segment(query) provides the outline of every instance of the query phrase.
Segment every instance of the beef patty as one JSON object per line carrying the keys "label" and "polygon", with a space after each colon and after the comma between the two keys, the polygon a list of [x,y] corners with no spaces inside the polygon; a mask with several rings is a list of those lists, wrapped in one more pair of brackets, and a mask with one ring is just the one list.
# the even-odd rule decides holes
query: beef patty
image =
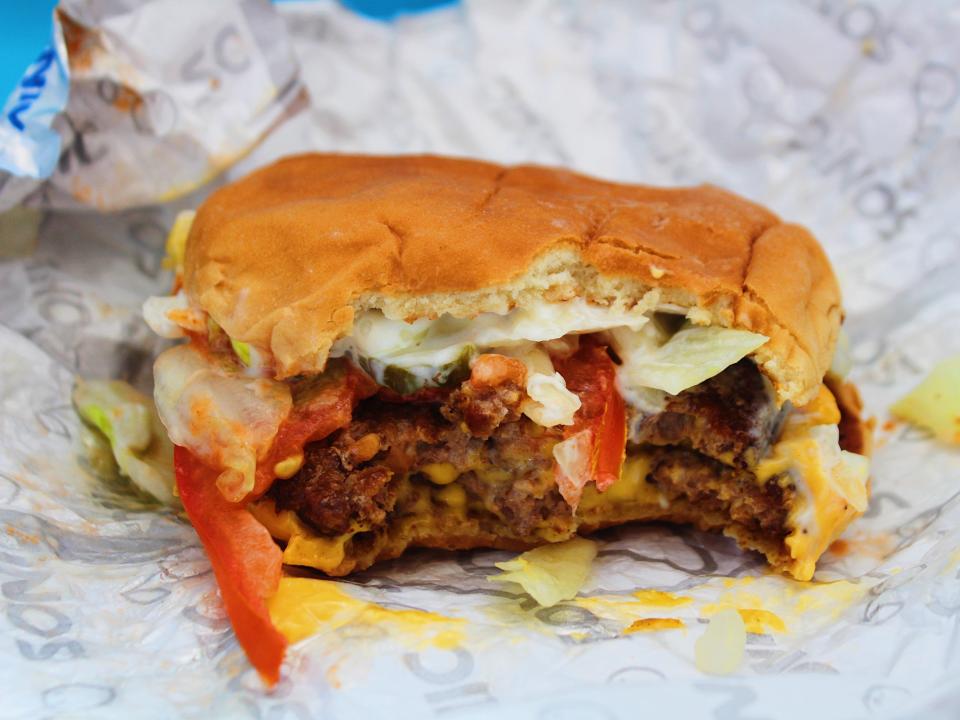
{"label": "beef patty", "polygon": [[[556,534],[576,532],[577,520],[555,486],[552,448],[562,437],[564,428],[542,428],[518,412],[522,394],[506,385],[500,393],[471,393],[467,387],[451,393],[443,403],[398,404],[374,397],[361,403],[349,425],[331,437],[306,447],[303,468],[290,479],[276,481],[269,492],[279,510],[291,510],[323,536],[349,532],[375,530],[410,511],[401,490],[403,477],[432,489],[453,481],[464,490],[471,512],[487,515],[501,532],[527,541],[547,526]],[[637,420],[640,441],[653,456],[647,479],[671,502],[682,498],[767,535],[784,535],[785,491],[775,480],[759,486],[749,468],[765,453],[779,427],[780,416],[755,365],[742,360],[717,376],[670,399],[664,411]]]}
{"label": "beef patty", "polygon": [[745,468],[754,466],[766,453],[777,434],[788,407],[778,410],[766,381],[751,360],[743,359],[715,376],[669,399],[663,412],[634,419],[631,441],[637,444],[686,447],[728,465]]}

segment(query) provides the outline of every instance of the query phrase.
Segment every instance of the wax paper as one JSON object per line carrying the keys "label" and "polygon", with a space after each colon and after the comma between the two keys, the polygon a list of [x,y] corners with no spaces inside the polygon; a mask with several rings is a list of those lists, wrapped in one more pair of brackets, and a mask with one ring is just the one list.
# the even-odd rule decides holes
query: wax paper
{"label": "wax paper", "polygon": [[[263,718],[447,717],[632,718],[640,717],[793,718],[956,717],[960,700],[960,451],[934,442],[926,432],[890,420],[886,409],[940,359],[960,352],[960,121],[960,6],[955,2],[532,2],[478,0],[384,24],[358,17],[333,2],[284,3],[247,26],[249,42],[265,48],[288,42],[307,94],[306,109],[294,114],[281,102],[258,124],[231,115],[251,99],[234,85],[215,102],[194,104],[191,126],[143,139],[106,104],[84,106],[98,132],[85,149],[110,148],[76,181],[57,173],[0,220],[0,563],[0,717],[240,717]],[[260,145],[225,172],[228,179],[286,153],[307,150],[442,153],[562,165],[612,178],[656,184],[719,183],[808,225],[826,247],[843,285],[856,382],[877,425],[870,509],[821,562],[814,583],[799,584],[767,571],[758,556],[738,551],[730,540],[680,527],[629,527],[604,532],[594,570],[579,598],[542,610],[516,588],[486,581],[506,552],[418,552],[324,589],[342,611],[290,649],[282,682],[270,692],[249,667],[223,613],[207,561],[189,524],[115,481],[97,479],[80,450],[81,429],[68,401],[73,376],[120,377],[149,389],[151,359],[162,346],[141,324],[139,303],[169,286],[158,260],[176,210],[196,204],[211,185],[171,203],[165,199],[200,185],[266,133]],[[212,38],[213,19],[242,16],[249,4],[98,3],[73,0],[64,7],[93,26],[122,9],[124,65],[91,65],[88,85],[71,63],[71,104],[96,93],[96,79],[113,71],[177,99],[177,79],[154,69],[185,62],[194,42]],[[751,616],[743,668],[731,677],[704,676],[694,665],[694,645],[711,613],[730,604]],[[682,629],[623,634],[634,619],[679,618]],[[51,208],[66,197],[77,203],[117,209],[109,214]],[[8,200],[26,178],[14,177],[0,191]],[[220,127],[239,133],[228,152]]]}
{"label": "wax paper", "polygon": [[[266,132],[302,107],[304,96],[296,61],[283,21],[267,3],[256,0],[213,0],[198,3],[191,0],[108,0],[62,0],[53,17],[53,44],[39,55],[9,99],[0,120],[0,210],[8,207],[28,193],[35,195],[25,202],[50,207],[88,206],[108,210],[171,200],[205,183],[250,150]],[[69,92],[63,89],[69,75]]]}

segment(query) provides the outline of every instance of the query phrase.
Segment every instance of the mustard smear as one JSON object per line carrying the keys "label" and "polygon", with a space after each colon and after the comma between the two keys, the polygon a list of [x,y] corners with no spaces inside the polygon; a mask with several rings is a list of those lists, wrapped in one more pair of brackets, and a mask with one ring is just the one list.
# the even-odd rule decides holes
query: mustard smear
{"label": "mustard smear", "polygon": [[776,614],[767,610],[761,609],[740,609],[738,610],[745,625],[747,632],[762,634],[768,629],[775,632],[783,633],[787,631],[787,627],[784,621]]}
{"label": "mustard smear", "polygon": [[677,607],[687,605],[692,602],[692,598],[684,596],[677,595],[667,592],[655,590],[641,590],[633,592],[633,596],[642,605],[654,607]]}
{"label": "mustard smear", "polygon": [[417,645],[430,645],[444,649],[451,649],[460,645],[463,639],[464,620],[419,610],[399,610],[387,608],[350,596],[337,582],[305,578],[283,577],[278,590],[268,603],[271,620],[280,632],[292,643],[325,631],[335,630],[347,625],[364,625],[375,626],[402,641],[412,641]]}
{"label": "mustard smear", "polygon": [[631,622],[640,615],[649,614],[651,610],[659,608],[677,608],[689,605],[693,602],[692,598],[667,592],[655,590],[638,590],[628,596],[608,595],[575,598],[571,603],[602,617],[622,622]]}
{"label": "mustard smear", "polygon": [[642,632],[652,632],[673,629],[681,629],[685,627],[684,621],[678,618],[657,618],[644,618],[633,621],[628,627],[623,630],[623,634],[626,635]]}

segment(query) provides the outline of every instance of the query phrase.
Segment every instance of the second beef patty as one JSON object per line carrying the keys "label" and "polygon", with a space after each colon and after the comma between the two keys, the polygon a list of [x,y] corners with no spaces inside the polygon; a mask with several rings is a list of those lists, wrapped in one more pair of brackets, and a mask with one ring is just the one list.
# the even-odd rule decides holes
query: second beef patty
{"label": "second beef patty", "polygon": [[[307,446],[302,469],[292,478],[275,482],[269,494],[280,510],[291,510],[323,536],[334,536],[349,532],[379,530],[407,512],[402,479],[408,477],[431,488],[454,481],[464,491],[470,512],[486,514],[499,531],[520,539],[533,540],[548,526],[553,533],[576,532],[577,520],[560,495],[554,479],[553,445],[562,439],[562,428],[539,427],[517,411],[520,395],[508,388],[500,397],[475,398],[462,390],[452,393],[444,403],[399,404],[372,398],[360,404],[351,423],[329,439]],[[780,417],[754,364],[743,360],[716,377],[671,399],[663,412],[640,419],[641,441],[652,460],[647,478],[670,501],[683,499],[771,537],[783,537],[790,488],[776,478],[761,486],[749,470],[766,451],[778,430]]]}

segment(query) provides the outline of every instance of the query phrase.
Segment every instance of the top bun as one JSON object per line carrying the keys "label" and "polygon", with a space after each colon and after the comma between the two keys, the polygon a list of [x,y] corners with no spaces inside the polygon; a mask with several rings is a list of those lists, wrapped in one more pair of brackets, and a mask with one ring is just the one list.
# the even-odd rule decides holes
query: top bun
{"label": "top bun", "polygon": [[713,186],[669,189],[607,182],[562,170],[533,166],[506,167],[485,162],[429,156],[367,156],[309,154],[285,158],[213,193],[198,211],[186,247],[184,285],[191,302],[206,311],[233,338],[271,352],[279,378],[322,371],[332,342],[350,333],[356,312],[377,307],[390,317],[411,320],[444,314],[468,318],[482,312],[502,313],[534,301],[561,301],[576,297],[621,308],[649,309],[652,289],[659,293],[659,302],[696,310],[696,321],[762,333],[771,339],[752,356],[774,385],[779,399],[801,404],[813,398],[830,363],[842,313],[838,285],[823,250],[804,227],[783,223],[765,208]]}

